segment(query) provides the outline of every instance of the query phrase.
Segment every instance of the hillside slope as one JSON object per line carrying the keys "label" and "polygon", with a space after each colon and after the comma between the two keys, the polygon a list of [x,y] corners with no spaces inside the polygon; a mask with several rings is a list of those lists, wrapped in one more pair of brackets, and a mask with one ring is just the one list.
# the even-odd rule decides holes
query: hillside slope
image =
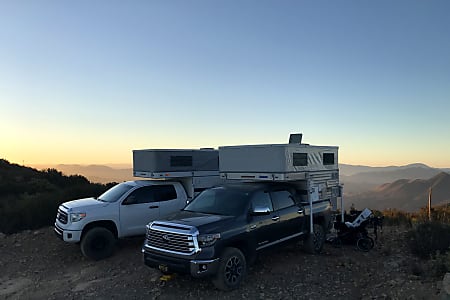
{"label": "hillside slope", "polygon": [[65,176],[61,172],[54,169],[50,169],[39,171],[35,169],[10,163],[6,160],[0,159],[0,232],[9,233],[15,232],[26,229],[33,229],[53,224],[59,204],[66,201],[93,196],[98,196],[112,185],[94,184],[89,182],[85,177],[78,175]]}
{"label": "hillside slope", "polygon": [[429,189],[432,188],[432,205],[437,205],[450,202],[450,174],[442,172],[427,180],[421,179],[410,180],[406,179],[398,180],[392,183],[387,183],[379,186],[370,191],[356,195],[347,197],[347,201],[353,203],[358,207],[369,207],[373,209],[382,210],[390,208],[394,208],[406,211],[416,211],[423,207],[427,206]]}
{"label": "hillside slope", "polygon": [[[428,179],[441,173],[444,170],[429,167],[429,166],[422,164],[410,164],[410,165],[395,167],[376,167],[350,166],[348,165],[340,166],[341,176],[341,181],[345,186],[344,192],[348,196],[354,195],[354,194],[368,191],[379,185],[396,181],[402,179]],[[360,172],[354,172],[358,170]]]}

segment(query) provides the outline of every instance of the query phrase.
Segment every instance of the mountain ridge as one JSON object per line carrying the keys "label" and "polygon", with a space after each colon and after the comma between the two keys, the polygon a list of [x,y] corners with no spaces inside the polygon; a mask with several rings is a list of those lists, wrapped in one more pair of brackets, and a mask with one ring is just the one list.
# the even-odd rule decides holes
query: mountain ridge
{"label": "mountain ridge", "polygon": [[131,164],[129,168],[122,168],[125,165],[119,164],[120,168],[115,168],[109,165],[95,164],[84,165],[78,164],[59,164],[55,165],[35,165],[32,167],[49,168],[54,168],[58,170],[67,175],[81,175],[87,177],[91,182],[100,183],[121,182],[135,179],[133,176],[133,172]]}
{"label": "mountain ridge", "polygon": [[347,201],[354,204],[358,207],[369,207],[372,209],[383,210],[393,208],[409,212],[416,211],[423,207],[427,206],[428,202],[428,196],[431,188],[432,201],[432,205],[438,205],[450,203],[450,173],[442,172],[428,179],[402,179],[389,183],[383,184],[369,191],[347,197]]}
{"label": "mountain ridge", "polygon": [[387,183],[391,183],[397,180],[404,179],[428,179],[444,171],[448,170],[446,169],[433,168],[421,163],[416,163],[397,167],[392,166],[388,167],[358,167],[354,170],[351,165],[340,165],[340,178],[345,187],[344,192],[347,196],[349,196],[364,192],[369,191],[378,186]]}

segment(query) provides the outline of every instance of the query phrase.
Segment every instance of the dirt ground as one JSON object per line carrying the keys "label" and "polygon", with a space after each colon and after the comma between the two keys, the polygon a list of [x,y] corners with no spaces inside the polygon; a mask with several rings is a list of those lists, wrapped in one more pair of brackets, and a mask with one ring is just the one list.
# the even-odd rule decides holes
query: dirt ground
{"label": "dirt ground", "polygon": [[337,249],[326,243],[323,253],[319,255],[310,255],[302,252],[296,244],[285,245],[260,254],[255,264],[249,268],[247,276],[240,289],[229,292],[218,291],[209,281],[178,275],[168,281],[161,280],[159,271],[148,268],[143,264],[141,251],[142,239],[121,241],[114,256],[103,261],[95,262],[83,257],[78,246],[64,243],[55,236],[52,228],[46,228],[36,231],[28,231],[7,236],[0,235],[0,299],[185,299],[373,299],[443,299],[440,295],[442,278],[431,276],[427,274],[416,275],[424,263],[418,260],[410,254],[405,244],[405,231],[400,228],[385,228],[375,247],[369,252],[358,251],[351,244]]}

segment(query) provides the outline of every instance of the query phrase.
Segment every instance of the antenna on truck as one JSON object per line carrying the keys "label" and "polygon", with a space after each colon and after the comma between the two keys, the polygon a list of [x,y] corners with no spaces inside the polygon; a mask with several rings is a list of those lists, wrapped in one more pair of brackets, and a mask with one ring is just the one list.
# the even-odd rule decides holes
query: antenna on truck
{"label": "antenna on truck", "polygon": [[302,133],[296,133],[294,134],[290,134],[289,140],[289,144],[301,144],[302,140]]}

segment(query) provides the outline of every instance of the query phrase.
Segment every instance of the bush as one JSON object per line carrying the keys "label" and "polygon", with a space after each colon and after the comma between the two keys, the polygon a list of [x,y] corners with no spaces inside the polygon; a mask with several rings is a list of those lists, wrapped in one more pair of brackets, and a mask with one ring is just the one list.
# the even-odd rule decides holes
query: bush
{"label": "bush", "polygon": [[426,222],[418,225],[415,228],[408,232],[408,239],[410,248],[412,252],[422,258],[430,258],[434,257],[438,254],[446,254],[450,247],[450,225],[438,222]]}
{"label": "bush", "polygon": [[[443,204],[445,205],[436,206],[431,208],[431,217],[432,221],[450,224],[450,204]],[[422,221],[428,221],[428,209],[429,208],[425,207],[419,211],[417,218]]]}
{"label": "bush", "polygon": [[99,195],[116,183],[107,184],[107,185],[91,183],[84,177],[78,175],[66,176],[54,169],[49,169],[42,171],[38,171],[31,168],[16,165],[0,159],[0,232],[9,234],[28,229],[36,229],[45,226],[53,225],[55,219],[58,206],[63,202],[86,197]]}
{"label": "bush", "polygon": [[444,275],[448,272],[450,271],[450,252],[448,252],[444,254],[437,253],[436,255],[431,262],[432,269],[432,273],[431,274],[437,277],[440,277]]}
{"label": "bush", "polygon": [[9,196],[7,201],[0,201],[0,232],[9,234],[29,229],[36,229],[41,227],[53,225],[56,215],[58,207],[63,202],[86,197],[99,195],[107,188],[103,185],[94,184],[75,186],[64,189],[58,189],[51,191],[44,191],[37,193],[30,194],[24,193],[18,196]]}
{"label": "bush", "polygon": [[383,220],[384,225],[389,226],[404,226],[411,227],[413,215],[410,213],[405,212],[395,209],[390,209],[382,212],[382,214],[384,217],[384,222]]}

